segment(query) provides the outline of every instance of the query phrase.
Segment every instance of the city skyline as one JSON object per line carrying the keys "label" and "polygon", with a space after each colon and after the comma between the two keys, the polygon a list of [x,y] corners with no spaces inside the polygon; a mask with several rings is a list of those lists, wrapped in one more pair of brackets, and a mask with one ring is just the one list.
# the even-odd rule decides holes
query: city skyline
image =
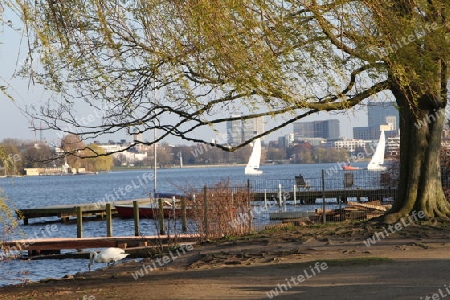
{"label": "city skyline", "polygon": [[[19,108],[20,103],[15,103],[1,94],[0,99],[2,103],[2,108],[0,111],[0,125],[4,128],[8,128],[11,130],[2,130],[0,133],[0,140],[11,138],[23,140],[30,140],[39,141],[41,135],[45,141],[56,144],[59,139],[58,135],[54,132],[45,131],[39,132],[33,131],[30,127],[31,125],[28,119],[22,113]],[[353,127],[363,126],[367,126],[367,112],[362,109],[357,108],[347,113],[326,113],[322,112],[318,114],[302,119],[296,122],[305,122],[324,121],[332,119],[338,119],[340,124],[340,136],[343,138],[353,138]],[[266,142],[276,140],[280,137],[294,132],[294,125],[291,124],[265,137]],[[121,136],[104,136],[99,139],[103,144],[112,139],[116,141],[123,139],[130,141],[133,137],[120,135]],[[176,138],[165,140],[171,144],[193,144],[186,141]],[[210,141],[217,133],[204,131],[204,141]],[[147,132],[143,134],[143,140],[150,141],[153,137],[153,132]],[[218,131],[225,135],[227,131],[225,124],[222,130]],[[275,124],[274,120],[269,119],[265,122]],[[33,124],[38,128],[40,124]]]}
{"label": "city skyline", "polygon": [[[29,121],[11,101],[0,96],[0,100],[2,103],[2,108],[0,111],[0,125],[1,127],[9,130],[2,130],[0,133],[0,140],[10,138],[22,140],[26,140],[39,141],[42,135],[44,141],[45,140],[53,143],[60,140],[58,136],[55,132],[51,132],[44,130],[42,132],[34,131],[30,128],[31,125]],[[357,124],[366,123],[367,121],[363,120],[364,113],[360,119],[353,117],[352,120],[347,116],[341,116],[340,120],[341,128],[341,137],[352,138],[353,136],[352,132],[353,124]],[[269,141],[276,140],[281,136],[294,132],[292,123],[287,126],[265,137],[265,140]],[[133,138],[130,136],[122,136],[104,136],[99,139],[102,142],[106,142],[111,139],[117,141],[124,139],[129,141]],[[331,118],[336,118],[336,115],[331,115],[327,118],[324,113],[318,115],[306,118],[304,120],[318,121],[322,121]],[[187,142],[179,139],[168,140],[166,142],[174,144],[191,144]],[[151,140],[153,137],[153,132],[147,132],[143,134],[143,140]],[[214,136],[213,131],[204,133],[206,141],[210,141]],[[227,129],[224,127],[222,133],[225,134]],[[39,124],[33,124],[38,127],[39,127]],[[268,120],[269,123],[274,121]]]}

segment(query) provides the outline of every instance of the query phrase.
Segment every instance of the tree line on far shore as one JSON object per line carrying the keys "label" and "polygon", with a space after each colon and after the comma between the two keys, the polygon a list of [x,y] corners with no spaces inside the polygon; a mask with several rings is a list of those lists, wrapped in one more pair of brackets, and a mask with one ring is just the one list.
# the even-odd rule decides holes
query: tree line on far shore
{"label": "tree line on far shore", "polygon": [[[86,144],[74,135],[68,135],[63,138],[59,147],[68,154],[64,157],[59,153],[55,153],[55,148],[43,143],[13,139],[4,139],[0,144],[0,175],[16,175],[24,173],[24,168],[61,168],[66,163],[73,169],[83,168],[87,171],[95,172],[102,171],[108,171],[115,167],[152,167],[154,163],[154,151],[148,149],[146,159],[137,161],[128,162],[125,155],[119,152],[114,155],[107,155],[104,149],[99,145],[94,143]],[[166,143],[160,143],[157,148],[157,163],[160,168],[180,166],[182,160],[183,165],[235,164],[246,164],[252,150],[250,146],[242,148],[234,152],[227,152],[215,147],[206,146],[202,144],[188,146],[184,145],[178,146],[173,146]],[[347,161],[350,155],[346,149],[334,149],[319,147],[315,147],[308,143],[302,143],[294,144],[288,147],[281,147],[272,142],[262,148],[261,163],[325,163],[343,161]],[[130,152],[138,152],[133,147]]]}
{"label": "tree line on far shore", "polygon": [[83,168],[87,171],[94,172],[111,170],[113,166],[113,160],[112,156],[104,156],[105,150],[95,143],[85,145],[77,136],[69,135],[63,138],[59,146],[64,152],[70,154],[64,155],[56,152],[55,148],[45,143],[39,143],[32,141],[26,141],[15,139],[4,139],[0,144],[0,176],[15,175],[25,174],[24,168],[60,168],[61,170],[66,163],[71,168],[79,169]]}

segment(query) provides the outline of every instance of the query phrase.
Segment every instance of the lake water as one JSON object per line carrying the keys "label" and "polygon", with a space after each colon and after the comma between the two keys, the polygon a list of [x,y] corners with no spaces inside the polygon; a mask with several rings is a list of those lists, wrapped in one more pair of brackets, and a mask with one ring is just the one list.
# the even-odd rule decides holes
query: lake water
{"label": "lake water", "polygon": [[[17,208],[34,208],[54,205],[88,203],[144,198],[148,198],[153,192],[153,170],[118,171],[94,175],[74,176],[46,176],[7,178],[0,178],[0,186],[4,191],[13,205]],[[258,176],[250,176],[244,175],[244,166],[171,169],[162,169],[157,171],[157,191],[180,193],[189,186],[201,188],[205,184],[211,185],[222,180],[230,180],[231,185],[243,185],[249,179],[252,186],[257,184],[274,184],[278,186],[277,181],[285,184],[284,189],[292,190],[292,186],[286,186],[289,182],[293,183],[294,176],[301,174],[314,186],[320,184],[321,176],[321,170],[333,170],[337,164],[317,164],[315,165],[262,165],[263,174]],[[47,259],[45,260],[0,260],[0,286],[19,283],[26,280],[34,281],[48,277],[59,278],[67,274],[74,274],[78,272],[87,271],[87,260],[80,264],[80,259],[73,259],[55,260]],[[76,223],[66,224],[58,222],[52,223],[51,228],[45,223],[46,219],[30,219],[30,226],[20,226],[21,234],[11,233],[1,238],[7,240],[18,238],[36,238],[48,236],[55,237],[76,237]],[[93,221],[83,223],[83,237],[106,236],[106,221]],[[134,235],[134,227],[133,220],[116,219],[113,222],[113,235],[118,236]],[[147,219],[141,219],[141,234],[146,235],[155,235],[155,221]],[[342,182],[342,171],[338,174],[327,172],[327,182]],[[366,163],[356,163],[355,166],[365,167]],[[100,263],[98,267],[104,267]],[[2,233],[4,228],[0,227]]]}

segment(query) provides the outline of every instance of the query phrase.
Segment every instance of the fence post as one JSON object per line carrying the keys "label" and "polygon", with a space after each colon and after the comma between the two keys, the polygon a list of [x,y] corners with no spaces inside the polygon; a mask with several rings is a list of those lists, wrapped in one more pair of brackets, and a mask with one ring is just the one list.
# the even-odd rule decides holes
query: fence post
{"label": "fence post", "polygon": [[250,181],[251,180],[247,179],[247,201],[249,217],[249,225],[248,223],[249,228],[248,233],[252,232],[253,218],[252,207],[250,201]]}
{"label": "fence post", "polygon": [[282,186],[280,183],[278,187],[279,188],[278,192],[279,206],[282,207]]}
{"label": "fence post", "polygon": [[140,236],[140,228],[139,211],[139,205],[137,201],[133,201],[133,210],[134,222],[135,232],[135,236]]}
{"label": "fence post", "polygon": [[205,237],[207,240],[209,235],[208,232],[208,211],[207,194],[207,187],[205,184],[204,189],[204,204],[203,202],[204,208],[204,223],[203,225],[204,229]]}
{"label": "fence post", "polygon": [[264,191],[264,208],[267,209],[267,193],[265,188]]}
{"label": "fence post", "polygon": [[326,221],[326,213],[325,208],[326,210],[325,199],[325,182],[324,177],[325,173],[323,169],[322,170],[322,207],[323,213],[322,211],[323,217],[323,222],[325,225]]}
{"label": "fence post", "polygon": [[164,225],[164,209],[163,200],[164,199],[160,198],[158,200],[158,215],[160,231],[160,234],[163,235],[165,234]]}
{"label": "fence post", "polygon": [[172,196],[172,203],[173,219],[175,220],[177,216],[176,213],[176,201],[175,196]]}
{"label": "fence post", "polygon": [[83,236],[82,216],[82,208],[79,206],[76,207],[77,221],[77,238],[82,238]]}
{"label": "fence post", "polygon": [[185,233],[187,232],[187,224],[186,207],[186,200],[183,196],[181,199],[181,208],[182,226],[182,232]]}
{"label": "fence post", "polygon": [[293,189],[293,196],[294,206],[296,206],[296,194],[297,186],[298,185],[294,184]]}
{"label": "fence post", "polygon": [[107,233],[107,237],[112,237],[112,218],[111,207],[111,203],[107,203],[106,206],[106,221]]}

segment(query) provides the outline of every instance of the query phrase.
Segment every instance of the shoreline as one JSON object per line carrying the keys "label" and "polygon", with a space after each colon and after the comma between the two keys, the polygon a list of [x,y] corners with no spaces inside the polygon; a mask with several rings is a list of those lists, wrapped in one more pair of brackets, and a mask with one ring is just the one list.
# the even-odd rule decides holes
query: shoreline
{"label": "shoreline", "polygon": [[[265,299],[281,295],[283,299],[346,299],[355,300],[364,297],[368,299],[416,299],[421,296],[434,295],[447,283],[441,274],[450,272],[450,266],[447,262],[450,231],[449,226],[411,225],[403,229],[401,234],[393,234],[367,248],[363,241],[381,229],[380,225],[367,221],[359,223],[336,223],[319,226],[307,226],[265,231],[241,237],[229,237],[192,245],[190,251],[173,251],[172,255],[161,254],[159,262],[155,257],[139,260],[125,260],[109,268],[105,267],[89,272],[82,272],[57,279],[48,278],[38,282],[0,287],[0,297],[11,300],[28,299],[168,299]],[[316,266],[325,266],[320,271],[316,272]]]}

